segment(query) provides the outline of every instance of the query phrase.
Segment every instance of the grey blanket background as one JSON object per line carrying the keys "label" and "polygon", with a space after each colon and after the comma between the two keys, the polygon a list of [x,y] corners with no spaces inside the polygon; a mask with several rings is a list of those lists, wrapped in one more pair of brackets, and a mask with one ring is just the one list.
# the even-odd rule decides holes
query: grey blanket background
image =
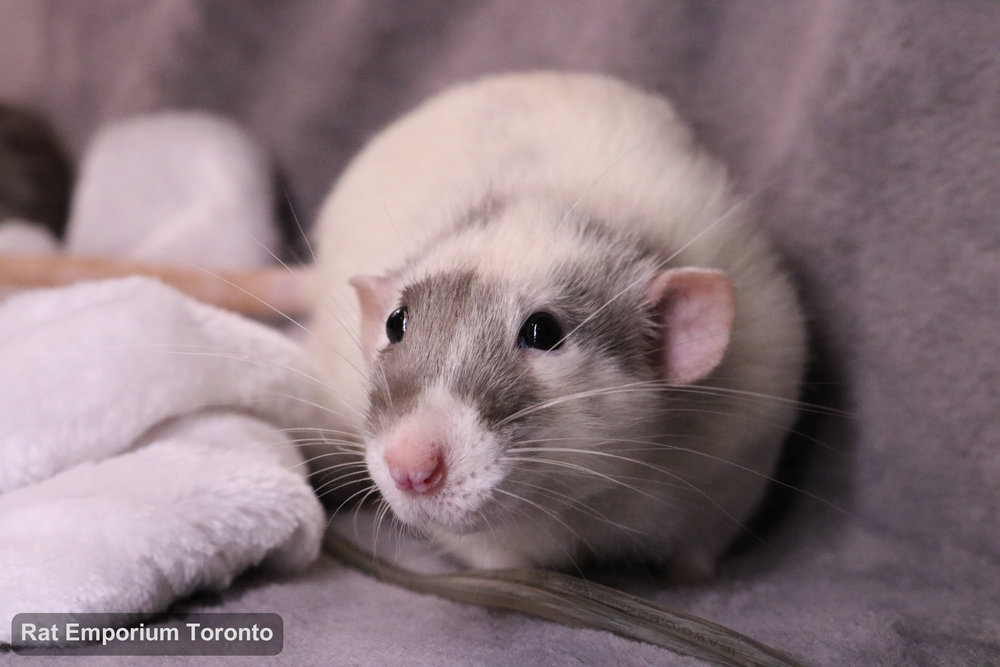
{"label": "grey blanket background", "polygon": [[[818,369],[808,398],[849,411],[849,417],[810,416],[792,443],[794,469],[788,480],[808,493],[782,493],[780,511],[725,562],[718,583],[674,590],[643,580],[628,581],[634,591],[719,622],[816,664],[1000,664],[1000,304],[1000,7],[994,2],[652,2],[643,0],[240,2],[181,0],[0,0],[0,100],[27,105],[48,117],[76,157],[99,126],[134,113],[168,107],[203,108],[233,115],[274,154],[300,217],[309,221],[334,178],[370,132],[450,82],[493,71],[542,67],[601,70],[665,92],[709,146],[729,164],[796,274],[811,318]],[[201,606],[211,610],[278,612],[286,620],[285,661],[371,664],[686,664],[668,652],[608,635],[419,596],[373,582],[325,558],[304,575],[284,581],[254,579]]]}

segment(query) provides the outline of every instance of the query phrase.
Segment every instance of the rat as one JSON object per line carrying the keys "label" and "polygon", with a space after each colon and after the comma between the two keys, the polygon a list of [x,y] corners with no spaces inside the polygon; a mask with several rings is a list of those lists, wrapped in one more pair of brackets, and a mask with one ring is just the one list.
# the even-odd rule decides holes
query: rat
{"label": "rat", "polygon": [[531,72],[489,76],[439,93],[373,137],[343,173],[321,208],[316,229],[315,305],[306,346],[322,369],[347,442],[357,442],[374,487],[398,521],[429,537],[467,566],[481,568],[566,568],[631,559],[664,564],[681,579],[710,577],[719,556],[741,531],[767,487],[796,408],[805,359],[804,319],[789,275],[739,199],[722,165],[702,149],[666,98],[600,74]]}

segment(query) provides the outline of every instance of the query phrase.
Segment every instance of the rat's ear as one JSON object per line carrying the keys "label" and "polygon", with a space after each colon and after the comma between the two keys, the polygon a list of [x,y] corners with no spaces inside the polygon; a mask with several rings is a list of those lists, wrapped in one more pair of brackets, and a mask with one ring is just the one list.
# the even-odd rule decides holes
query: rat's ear
{"label": "rat's ear", "polygon": [[359,302],[361,318],[360,341],[366,360],[370,364],[381,343],[384,342],[386,319],[393,308],[395,295],[392,285],[388,279],[380,276],[355,276],[349,279],[349,284],[355,289]]}
{"label": "rat's ear", "polygon": [[690,384],[707,376],[721,361],[728,345],[734,314],[734,298],[731,283],[723,273],[716,270],[696,268],[683,268],[664,271],[655,276],[646,286],[645,301],[653,309],[659,327],[656,360],[666,381],[676,384]]}

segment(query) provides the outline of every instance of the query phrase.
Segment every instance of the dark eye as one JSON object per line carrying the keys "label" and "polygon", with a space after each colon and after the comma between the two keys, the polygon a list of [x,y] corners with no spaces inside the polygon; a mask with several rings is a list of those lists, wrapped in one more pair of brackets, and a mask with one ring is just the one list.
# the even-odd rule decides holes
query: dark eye
{"label": "dark eye", "polygon": [[406,331],[407,325],[407,310],[404,306],[395,310],[388,316],[385,329],[388,340],[392,344],[399,342],[403,337]]}
{"label": "dark eye", "polygon": [[547,351],[557,349],[562,346],[564,336],[560,325],[554,316],[546,312],[536,312],[529,316],[519,331],[517,342],[519,347],[537,349]]}

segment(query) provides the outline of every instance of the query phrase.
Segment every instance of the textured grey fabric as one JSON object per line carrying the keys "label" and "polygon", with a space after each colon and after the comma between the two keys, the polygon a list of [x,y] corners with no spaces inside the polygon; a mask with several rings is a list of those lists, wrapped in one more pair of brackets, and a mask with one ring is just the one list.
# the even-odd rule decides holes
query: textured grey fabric
{"label": "textured grey fabric", "polygon": [[[136,112],[167,107],[198,107],[231,114],[275,154],[300,217],[309,220],[335,176],[371,131],[450,82],[488,72],[539,67],[595,69],[666,92],[708,145],[729,164],[797,276],[811,318],[817,369],[808,399],[845,409],[849,417],[807,416],[793,441],[791,482],[806,492],[780,494],[782,509],[725,562],[718,583],[677,589],[627,578],[631,590],[717,621],[815,664],[983,664],[1000,662],[1000,417],[995,396],[1000,373],[1000,15],[994,2],[883,1],[649,2],[626,0],[289,2],[0,0],[0,99],[42,111],[77,156],[98,127]],[[423,597],[372,582],[325,559],[303,576],[284,581],[250,580],[206,606],[212,609],[280,612],[286,621],[285,661],[370,664],[687,664],[667,652],[607,635]]]}

